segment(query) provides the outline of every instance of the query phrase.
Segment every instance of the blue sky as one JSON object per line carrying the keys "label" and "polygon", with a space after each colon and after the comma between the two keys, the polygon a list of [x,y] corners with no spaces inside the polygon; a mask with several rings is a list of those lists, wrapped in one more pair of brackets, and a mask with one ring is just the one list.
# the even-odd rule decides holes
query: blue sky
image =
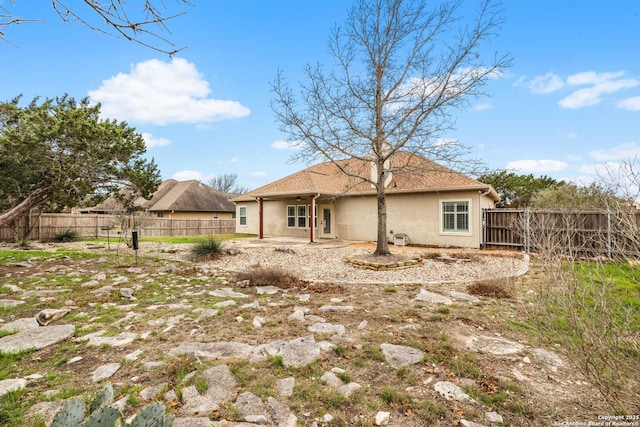
{"label": "blue sky", "polygon": [[[21,93],[27,101],[35,96],[52,97],[67,93],[77,98],[88,96],[102,103],[105,116],[126,121],[146,137],[149,157],[154,157],[164,179],[199,179],[205,182],[217,174],[237,173],[240,184],[252,189],[307,166],[288,162],[290,153],[277,126],[269,102],[272,96],[270,85],[279,67],[291,82],[300,81],[304,65],[318,62],[331,66],[326,44],[332,27],[343,22],[349,2],[341,0],[192,0],[194,7],[181,8],[188,12],[167,24],[172,34],[165,34],[176,46],[186,48],[172,58],[125,40],[95,32],[79,24],[62,23],[48,2],[28,0],[0,0],[0,4],[18,16],[38,20],[7,28],[7,42],[0,42],[0,99],[8,100]],[[514,62],[501,79],[491,80],[485,89],[489,96],[474,100],[467,109],[457,111],[457,128],[446,136],[467,146],[491,168],[584,181],[592,179],[596,166],[631,158],[640,154],[640,3],[636,0],[585,0],[581,2],[537,0],[506,0],[503,5],[507,21],[498,38],[485,46],[486,52],[511,52]],[[169,12],[180,10],[172,0],[164,0]],[[467,0],[464,11],[472,11],[479,1]],[[80,5],[78,11],[90,16]]]}

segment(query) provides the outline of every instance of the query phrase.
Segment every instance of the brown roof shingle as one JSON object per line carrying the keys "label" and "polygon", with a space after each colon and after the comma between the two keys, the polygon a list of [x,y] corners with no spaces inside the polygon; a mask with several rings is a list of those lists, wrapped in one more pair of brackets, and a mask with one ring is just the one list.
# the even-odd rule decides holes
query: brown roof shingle
{"label": "brown roof shingle", "polygon": [[[370,184],[352,175],[357,175],[369,177],[371,173],[371,162],[362,160],[343,160],[335,163],[329,162],[320,163],[258,188],[234,199],[236,201],[251,200],[257,197],[271,197],[298,194],[319,194],[337,196],[363,194],[375,194],[375,190]],[[483,184],[463,174],[420,156],[404,152],[397,152],[391,160],[391,169],[401,168],[392,172],[392,177],[387,187],[387,193],[443,191],[468,189],[487,190],[492,190],[490,195],[497,201],[498,197],[494,190],[487,184]],[[340,168],[344,169],[348,173],[343,173]]]}

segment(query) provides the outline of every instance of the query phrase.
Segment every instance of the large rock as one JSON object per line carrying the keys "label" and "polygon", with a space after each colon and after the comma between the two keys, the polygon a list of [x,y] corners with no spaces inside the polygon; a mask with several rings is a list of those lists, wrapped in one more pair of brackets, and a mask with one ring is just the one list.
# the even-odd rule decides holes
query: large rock
{"label": "large rock", "polygon": [[25,388],[28,382],[24,379],[6,379],[4,380],[0,380],[0,396],[2,396],[12,391],[13,391]]}
{"label": "large rock", "polygon": [[75,329],[74,325],[69,324],[67,325],[45,326],[34,329],[25,330],[18,333],[0,338],[0,353],[17,353],[32,349],[38,350],[68,339],[74,335]]}
{"label": "large rock", "polygon": [[11,322],[5,324],[0,328],[0,332],[5,332],[14,333],[32,329],[36,329],[40,326],[37,321],[33,316],[29,318],[21,318]]}
{"label": "large rock", "polygon": [[424,352],[418,349],[410,347],[383,343],[380,347],[387,362],[391,367],[396,369],[418,363],[424,358]]}
{"label": "large rock", "polygon": [[466,345],[468,349],[478,352],[496,355],[508,355],[520,353],[524,350],[524,346],[525,345],[499,337],[487,336],[472,336],[466,340]]}
{"label": "large rock", "polygon": [[439,294],[431,292],[421,289],[419,293],[415,298],[415,301],[424,302],[434,304],[439,304],[450,305],[454,302],[449,298]]}
{"label": "large rock", "polygon": [[440,381],[434,384],[434,390],[444,397],[448,400],[463,401],[471,403],[475,402],[470,396],[462,391],[456,384],[446,381]]}
{"label": "large rock", "polygon": [[219,407],[216,403],[206,397],[200,395],[194,386],[190,386],[182,389],[182,396],[183,404],[178,413],[179,416],[196,417],[207,417],[214,411],[218,411]]}
{"label": "large rock", "polygon": [[231,401],[236,392],[237,382],[236,377],[232,374],[227,365],[218,365],[204,371],[201,375],[207,381],[208,387],[204,394],[204,396],[216,404],[221,405]]}
{"label": "large rock", "polygon": [[35,317],[39,325],[44,326],[48,325],[54,321],[59,319],[63,317],[72,310],[66,309],[44,309],[38,313]]}
{"label": "large rock", "polygon": [[283,345],[280,351],[283,358],[283,364],[288,367],[303,367],[314,361],[320,354],[320,346],[315,341],[314,337],[312,335],[292,340]]}
{"label": "large rock", "polygon": [[248,422],[260,424],[270,424],[272,420],[266,406],[259,397],[250,392],[244,392],[239,394],[235,402],[235,407],[241,419]]}
{"label": "large rock", "polygon": [[192,342],[186,342],[170,350],[168,354],[174,357],[186,355],[199,358],[215,360],[220,359],[247,359],[251,354],[254,348],[253,346],[247,344],[234,342],[214,342],[210,343]]}

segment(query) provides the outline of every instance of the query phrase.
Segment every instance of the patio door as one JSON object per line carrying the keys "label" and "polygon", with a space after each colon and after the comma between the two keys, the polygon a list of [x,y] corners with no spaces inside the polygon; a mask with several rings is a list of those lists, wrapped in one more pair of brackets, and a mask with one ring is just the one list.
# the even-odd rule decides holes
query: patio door
{"label": "patio door", "polygon": [[319,237],[324,238],[335,238],[334,221],[334,211],[333,206],[329,205],[319,205],[320,211],[320,220]]}

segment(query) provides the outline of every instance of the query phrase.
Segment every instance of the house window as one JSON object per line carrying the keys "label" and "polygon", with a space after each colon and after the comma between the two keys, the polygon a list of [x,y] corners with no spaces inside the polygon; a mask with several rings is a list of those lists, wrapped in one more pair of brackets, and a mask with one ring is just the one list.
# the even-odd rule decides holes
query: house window
{"label": "house window", "polygon": [[246,226],[247,224],[247,210],[246,206],[243,206],[239,207],[239,225],[242,226]]}
{"label": "house window", "polygon": [[297,208],[297,227],[300,228],[306,228],[307,224],[307,209],[306,205],[298,205]]}
{"label": "house window", "polygon": [[293,228],[296,227],[296,206],[291,205],[287,205],[287,227]]}
{"label": "house window", "polygon": [[448,202],[442,202],[442,232],[460,232],[469,233],[469,201],[454,201]]}
{"label": "house window", "polygon": [[[310,216],[311,212],[311,207],[308,205],[287,205],[287,228],[307,228],[311,224],[311,220]],[[316,204],[315,208],[314,227],[317,228],[317,213],[318,209]]]}

